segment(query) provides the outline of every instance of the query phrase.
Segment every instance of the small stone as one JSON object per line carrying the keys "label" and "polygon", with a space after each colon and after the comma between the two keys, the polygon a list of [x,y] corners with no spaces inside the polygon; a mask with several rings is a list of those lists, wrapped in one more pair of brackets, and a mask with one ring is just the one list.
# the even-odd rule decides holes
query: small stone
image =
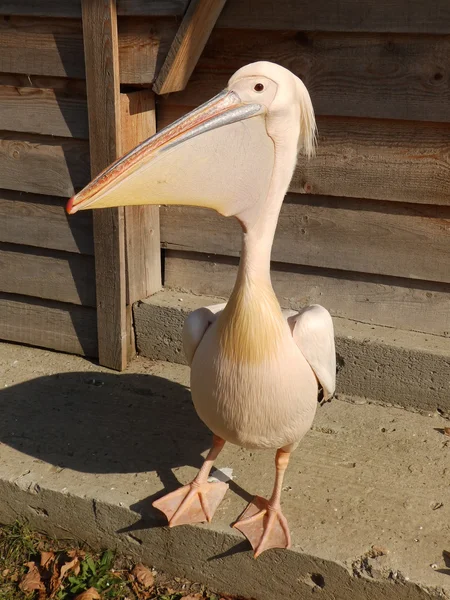
{"label": "small stone", "polygon": [[429,566],[433,569],[437,569],[438,567],[439,566],[435,563],[434,563]]}

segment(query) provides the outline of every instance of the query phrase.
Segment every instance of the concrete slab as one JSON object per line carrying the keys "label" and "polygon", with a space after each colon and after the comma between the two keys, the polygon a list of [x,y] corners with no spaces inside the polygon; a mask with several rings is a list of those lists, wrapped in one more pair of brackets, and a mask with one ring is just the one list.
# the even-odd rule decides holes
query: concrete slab
{"label": "concrete slab", "polygon": [[445,563],[442,551],[450,549],[450,440],[442,431],[449,422],[436,413],[427,416],[359,401],[355,404],[335,401],[319,410],[315,425],[295,453],[286,477],[282,504],[292,530],[293,547],[290,551],[271,550],[255,561],[244,539],[228,526],[236,519],[254,493],[268,495],[273,481],[273,453],[251,452],[227,445],[216,466],[232,469],[233,482],[211,525],[184,526],[168,530],[150,505],[163,489],[170,490],[192,478],[210,442],[210,435],[193,412],[188,389],[188,369],[184,366],[137,359],[124,374],[113,373],[82,358],[0,343],[0,521],[7,522],[18,516],[28,518],[33,525],[59,537],[76,536],[96,547],[110,546],[168,572],[207,583],[214,589],[260,600],[322,598],[328,600],[412,600],[450,598],[450,565]]}
{"label": "concrete slab", "polygon": [[[337,384],[337,395],[357,396],[371,399],[381,403],[423,411],[438,411],[445,415],[450,415],[450,339],[432,335],[361,323],[340,318],[334,318],[339,370]],[[139,352],[148,358],[186,364],[182,349],[181,333],[184,320],[191,311],[203,306],[219,303],[224,299],[188,294],[168,290],[164,290],[145,300],[134,305],[136,335]]]}

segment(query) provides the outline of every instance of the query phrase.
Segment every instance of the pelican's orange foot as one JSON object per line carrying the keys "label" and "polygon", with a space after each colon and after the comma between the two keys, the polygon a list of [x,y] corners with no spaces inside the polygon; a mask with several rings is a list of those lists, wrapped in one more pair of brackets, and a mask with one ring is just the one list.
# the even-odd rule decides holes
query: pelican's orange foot
{"label": "pelican's orange foot", "polygon": [[250,543],[254,551],[254,557],[256,558],[263,552],[271,548],[289,548],[291,543],[289,528],[286,519],[280,510],[269,505],[269,501],[261,497],[256,496],[243,513],[240,518],[233,526],[244,534]]}
{"label": "pelican's orange foot", "polygon": [[153,506],[164,513],[167,517],[169,526],[172,527],[177,525],[198,523],[207,521],[210,522],[216,510],[223,498],[229,486],[225,482],[206,483],[199,483],[193,482],[174,491],[153,502]]}

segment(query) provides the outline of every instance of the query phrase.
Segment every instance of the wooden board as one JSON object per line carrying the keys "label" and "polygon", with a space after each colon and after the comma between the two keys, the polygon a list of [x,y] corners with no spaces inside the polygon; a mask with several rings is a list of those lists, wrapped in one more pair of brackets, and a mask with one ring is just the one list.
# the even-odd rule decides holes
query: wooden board
{"label": "wooden board", "polygon": [[65,251],[69,252],[93,255],[92,213],[83,210],[69,218],[65,210],[66,199],[17,192],[6,190],[0,190],[0,242],[6,242]]}
{"label": "wooden board", "polygon": [[[278,29],[306,31],[383,31],[445,33],[450,32],[450,10],[447,0],[436,0],[430,4],[421,0],[403,0],[399,1],[383,0],[375,4],[369,0],[349,0],[331,3],[327,0],[319,0],[313,3],[303,0],[229,0],[219,22],[219,26],[246,29]],[[17,14],[33,16],[80,17],[80,0],[0,0],[0,14]],[[182,16],[189,0],[117,0],[118,15],[151,16]]]}
{"label": "wooden board", "polygon": [[68,197],[88,183],[90,178],[89,169],[89,150],[87,141],[5,132],[0,132],[0,188],[10,189],[28,192]]}
{"label": "wooden board", "polygon": [[[309,304],[318,303],[326,307],[333,315],[369,323],[410,330],[450,336],[450,285],[438,284],[387,277],[375,276],[273,263],[271,272],[273,285],[282,306],[286,308],[298,309]],[[165,287],[201,295],[217,296],[228,298],[235,282],[237,270],[237,259],[224,257],[167,250],[165,256]]]}
{"label": "wooden board", "polygon": [[[292,192],[374,199],[415,203],[450,205],[450,183],[448,177],[450,162],[450,124],[444,124],[366,119],[326,117],[318,117],[319,134],[317,156],[309,162],[300,157],[290,188]],[[157,109],[159,130],[193,108],[173,104],[169,99],[159,98]]]}
{"label": "wooden board", "polygon": [[[127,304],[131,305],[135,302],[143,299],[161,289],[161,263],[159,206],[130,206],[125,208],[125,233],[127,276]],[[156,122],[154,93],[150,90],[142,90],[121,95],[121,145],[123,154],[127,152],[156,132]]]}
{"label": "wooden board", "polygon": [[0,293],[0,339],[15,342],[50,348],[58,351],[93,356],[97,355],[96,311],[91,308],[15,295]]}
{"label": "wooden board", "polygon": [[163,63],[177,30],[178,24],[175,19],[163,19],[127,18],[123,17],[119,22],[119,43],[120,77],[121,83],[149,84],[153,82]]}
{"label": "wooden board", "polygon": [[[289,263],[450,283],[450,207],[430,206],[356,200],[341,198],[301,196],[290,194],[282,207],[273,249],[272,257],[274,261]],[[227,219],[210,210],[184,207],[163,207],[161,211],[161,240],[164,247],[172,249],[239,256],[241,245],[241,234],[240,227],[235,219]]]}
{"label": "wooden board", "polygon": [[225,88],[228,80],[235,71],[245,65],[258,60],[272,61],[291,70],[304,81],[311,95],[316,115],[346,116],[450,122],[448,95],[450,40],[448,36],[428,36],[396,34],[300,32],[214,29],[207,44],[185,91],[170,97],[170,102],[188,106],[197,106]]}
{"label": "wooden board", "polygon": [[[115,0],[82,0],[82,15],[89,121],[90,141],[91,175],[95,176],[121,155],[120,138],[120,93],[118,40],[116,6]],[[125,236],[124,209],[122,207],[93,211],[96,280],[99,360],[103,366],[122,370],[127,364],[131,332],[131,321],[126,310]]]}
{"label": "wooden board", "polygon": [[375,3],[370,0],[349,0],[333,2],[326,0],[318,0],[314,2],[307,0],[229,0],[219,20],[218,27],[266,29],[280,29],[306,31],[378,31],[438,33],[450,33],[450,6],[447,0],[436,0],[428,3],[421,0],[381,0]]}
{"label": "wooden board", "polygon": [[86,99],[85,95],[79,96],[71,92],[69,80],[62,80],[68,83],[67,90],[41,89],[30,87],[24,87],[0,85],[0,130],[23,132],[85,139],[89,137]]}
{"label": "wooden board", "polygon": [[[82,26],[80,20],[66,19],[37,19],[22,17],[0,18],[0,72],[25,74],[30,76],[32,81],[34,75],[41,76],[67,77],[85,79]],[[120,61],[121,83],[152,83],[157,69],[162,63],[178,26],[174,19],[131,19],[125,16],[120,23]]]}
{"label": "wooden board", "polygon": [[[17,15],[41,17],[81,18],[81,0],[0,0],[0,15]],[[118,0],[117,5],[118,15],[145,16],[182,16],[189,0]]]}
{"label": "wooden board", "polygon": [[185,15],[173,41],[166,58],[153,87],[154,91],[158,94],[164,94],[179,91],[185,88],[203,50],[226,0],[191,0]]}
{"label": "wooden board", "polygon": [[95,307],[95,280],[94,261],[92,257],[51,250],[46,250],[11,244],[0,244],[0,291],[78,304]]}

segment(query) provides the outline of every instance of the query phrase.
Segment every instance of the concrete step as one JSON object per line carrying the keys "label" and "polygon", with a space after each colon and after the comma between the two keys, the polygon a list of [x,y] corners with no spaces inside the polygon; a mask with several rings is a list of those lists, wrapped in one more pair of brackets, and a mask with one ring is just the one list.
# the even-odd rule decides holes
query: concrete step
{"label": "concrete step", "polygon": [[[423,411],[438,411],[444,415],[450,415],[450,339],[426,334],[361,323],[334,317],[338,363],[337,397],[354,396],[366,398],[385,404]],[[163,290],[146,300],[135,304],[134,313],[138,349],[141,355],[152,359],[186,364],[181,341],[181,333],[184,320],[191,311],[203,306],[220,303],[223,299],[189,294],[167,290]]]}
{"label": "concrete step", "polygon": [[76,536],[97,548],[109,546],[170,573],[206,583],[216,590],[263,600],[322,598],[326,600],[417,600],[450,598],[450,567],[442,553],[450,548],[450,439],[443,432],[449,422],[434,411],[429,416],[361,401],[355,404],[336,400],[319,410],[314,426],[293,456],[286,477],[282,505],[291,528],[293,543],[291,551],[270,550],[254,561],[247,542],[230,526],[254,494],[269,495],[274,473],[273,452],[249,452],[227,444],[216,466],[231,470],[233,479],[228,492],[211,525],[177,527],[169,530],[150,505],[163,489],[171,490],[193,477],[210,442],[210,435],[195,415],[188,390],[188,369],[184,366],[138,358],[125,373],[117,374],[84,359],[31,348],[0,343],[0,522],[9,522],[18,517],[27,518],[33,526],[60,537]]}

